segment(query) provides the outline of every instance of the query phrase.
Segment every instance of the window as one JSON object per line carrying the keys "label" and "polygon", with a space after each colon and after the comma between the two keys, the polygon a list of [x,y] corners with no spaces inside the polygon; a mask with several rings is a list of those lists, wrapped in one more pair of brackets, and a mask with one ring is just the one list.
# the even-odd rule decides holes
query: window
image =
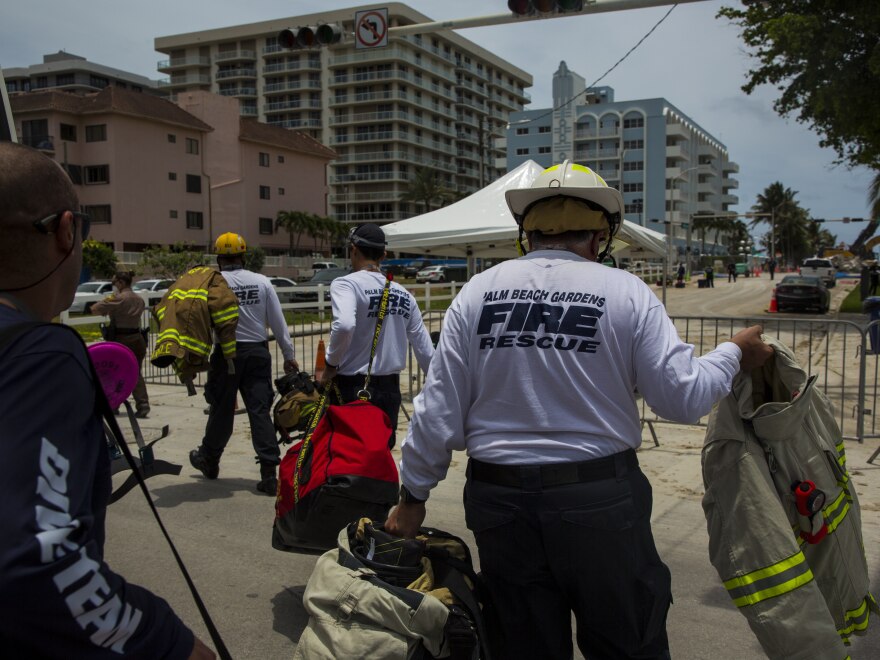
{"label": "window", "polygon": [[527,128],[517,128],[516,131],[516,135],[527,135],[529,132],[529,128],[525,127]]}
{"label": "window", "polygon": [[186,191],[189,193],[201,194],[201,175],[186,174]]}
{"label": "window", "polygon": [[62,140],[76,142],[77,140],[77,135],[76,126],[62,123],[60,126],[60,136]]}
{"label": "window", "polygon": [[623,143],[623,149],[640,149],[644,148],[644,139],[639,139],[637,140],[625,140]]}
{"label": "window", "polygon": [[186,214],[186,229],[203,229],[203,212],[187,211]]}
{"label": "window", "polygon": [[270,187],[261,185],[259,188],[259,193],[260,199],[264,199],[266,200],[270,199]]}
{"label": "window", "polygon": [[265,235],[269,235],[273,234],[274,227],[274,223],[272,218],[261,217],[259,220],[259,233]]}
{"label": "window", "polygon": [[176,172],[169,172],[168,175],[168,179],[171,181],[175,181],[177,180],[177,176]]}
{"label": "window", "polygon": [[110,84],[108,78],[99,76],[91,75],[90,78],[90,86],[100,89],[104,89],[106,87]]}
{"label": "window", "polygon": [[279,164],[283,164],[285,161],[285,159],[283,155],[278,155],[277,160],[277,161]]}
{"label": "window", "polygon": [[644,188],[644,185],[641,181],[636,183],[623,183],[623,192],[642,192]]}
{"label": "window", "polygon": [[623,164],[623,171],[639,171],[643,170],[644,166],[643,161],[625,161]]}
{"label": "window", "polygon": [[178,218],[178,214],[177,210],[170,210],[169,213],[169,218],[175,219]]}
{"label": "window", "polygon": [[167,134],[167,141],[170,143],[176,143],[176,135],[174,134]]}
{"label": "window", "polygon": [[84,168],[85,174],[85,185],[98,184],[105,184],[109,183],[109,165],[98,165],[96,166],[87,166]]}
{"label": "window", "polygon": [[56,86],[66,86],[75,84],[75,75],[72,73],[68,73],[64,74],[60,74],[56,75]]}
{"label": "window", "polygon": [[186,153],[195,155],[199,154],[199,143],[197,139],[190,138],[186,138]]}
{"label": "window", "polygon": [[89,125],[85,127],[85,132],[86,142],[98,142],[107,140],[106,124],[101,124],[97,125]]}
{"label": "window", "polygon": [[547,133],[551,132],[551,127],[549,126],[541,126],[539,127],[538,128],[538,133]]}
{"label": "window", "polygon": [[516,155],[528,155],[529,153],[529,148],[517,148],[516,151]]}
{"label": "window", "polygon": [[278,190],[278,194],[279,196],[283,196],[285,193],[285,188],[281,187],[279,187]]}
{"label": "window", "polygon": [[82,211],[90,216],[92,225],[99,224],[111,224],[111,205],[93,205],[91,206],[84,206]]}
{"label": "window", "polygon": [[639,118],[624,119],[623,128],[640,128],[644,126],[644,117],[637,117]]}
{"label": "window", "polygon": [[552,153],[552,147],[548,146],[540,146],[538,149],[538,153],[541,154],[547,154]]}
{"label": "window", "polygon": [[260,152],[259,155],[259,166],[264,167],[269,167],[269,162],[270,158],[268,153]]}

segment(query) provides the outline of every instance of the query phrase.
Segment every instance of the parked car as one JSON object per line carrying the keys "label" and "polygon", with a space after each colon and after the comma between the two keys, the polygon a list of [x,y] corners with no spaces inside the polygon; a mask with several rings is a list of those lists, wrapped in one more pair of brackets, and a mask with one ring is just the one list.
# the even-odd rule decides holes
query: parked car
{"label": "parked car", "polygon": [[736,271],[738,276],[749,277],[751,276],[751,272],[747,263],[741,262],[743,263],[739,262],[735,264]]}
{"label": "parked car", "polygon": [[799,274],[806,277],[818,277],[830,288],[835,286],[836,282],[836,269],[833,263],[830,259],[814,257],[805,259],[799,269]]}
{"label": "parked car", "polygon": [[158,303],[167,291],[168,288],[173,284],[173,280],[165,279],[149,279],[136,282],[132,285],[132,290],[136,292],[141,292],[146,291],[150,292],[148,295],[147,305],[153,305]]}
{"label": "parked car", "polygon": [[830,293],[821,280],[816,277],[807,277],[799,275],[787,275],[777,284],[775,291],[778,312],[790,310],[809,310],[814,309],[823,314],[828,313],[830,306]]}
{"label": "parked car", "polygon": [[73,303],[67,312],[76,313],[90,313],[92,305],[113,291],[113,284],[109,281],[91,281],[79,285],[76,290]]}
{"label": "parked car", "polygon": [[411,261],[403,266],[403,275],[406,277],[415,277],[418,273],[420,271],[433,265],[433,261],[428,259],[420,259]]}
{"label": "parked car", "polygon": [[270,277],[269,279],[271,284],[275,288],[280,302],[285,303],[293,302],[295,292],[291,291],[278,291],[278,289],[286,289],[296,287],[297,283],[288,278],[282,277]]}
{"label": "parked car", "polygon": [[467,267],[464,265],[459,266],[441,265],[437,265],[428,267],[416,273],[416,283],[425,283],[429,282],[433,283],[456,282],[463,282],[467,281]]}
{"label": "parked car", "polygon": [[316,262],[312,264],[313,270],[339,269],[340,267],[336,262]]}
{"label": "parked car", "polygon": [[[333,268],[332,269],[318,270],[311,279],[299,286],[300,289],[307,287],[313,287],[322,284],[327,285],[325,288],[324,298],[325,302],[330,300],[329,289],[329,284],[335,279],[351,272],[348,268]],[[299,302],[318,301],[318,296],[317,291],[297,291],[293,296],[294,301]]]}

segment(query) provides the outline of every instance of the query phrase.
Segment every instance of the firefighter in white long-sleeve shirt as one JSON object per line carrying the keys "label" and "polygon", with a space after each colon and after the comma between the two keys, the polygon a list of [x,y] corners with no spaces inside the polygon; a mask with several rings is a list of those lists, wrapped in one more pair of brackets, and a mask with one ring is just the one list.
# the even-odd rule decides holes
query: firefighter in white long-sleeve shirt
{"label": "firefighter in white long-sleeve shirt", "polygon": [[267,338],[267,325],[271,328],[284,356],[284,372],[298,370],[288,329],[278,297],[268,278],[244,268],[244,256],[247,250],[245,240],[238,234],[227,232],[216,240],[215,249],[220,270],[239,302],[239,314],[236,332],[236,354],[233,373],[229,373],[228,365],[219,346],[215,346],[211,356],[205,395],[210,407],[209,417],[201,446],[190,452],[190,463],[208,479],[217,479],[220,458],[232,434],[236,394],[240,392],[250,420],[252,441],[260,468],[261,480],[256,484],[257,491],[275,497],[277,489],[277,467],[280,462],[280,453],[275,428],[269,415],[273,397],[271,361]]}
{"label": "firefighter in white long-sleeve shirt", "polygon": [[531,188],[508,191],[507,201],[533,252],[519,259],[505,262],[471,279],[448,309],[437,351],[401,450],[401,501],[387,520],[387,530],[410,537],[423,521],[428,493],[446,474],[453,449],[469,452],[464,515],[477,541],[481,568],[497,611],[498,628],[493,635],[499,658],[569,659],[572,655],[570,614],[576,616],[578,646],[587,658],[669,658],[665,622],[671,598],[670,573],[657,554],[650,527],[652,492],[635,455],[642,438],[635,389],[659,415],[671,420],[694,422],[730,390],[732,378],[740,369],[763,363],[772,352],[760,340],[760,327],[747,328],[703,357],[695,358],[693,346],[683,343],[657,297],[641,280],[627,272],[601,265],[623,216],[622,196],[588,168],[567,161],[543,171]]}
{"label": "firefighter in white long-sleeve shirt", "polygon": [[[333,377],[345,402],[354,401],[363,387],[369,366],[377,319],[386,278],[378,266],[385,256],[385,234],[379,225],[367,223],[352,229],[349,236],[353,272],[332,281],[330,289],[333,314],[329,344],[326,351],[326,366],[321,382],[326,385]],[[435,351],[415,299],[402,285],[392,282],[389,290],[388,309],[376,347],[368,389],[371,402],[388,414],[392,430],[389,444],[393,447],[401,399],[399,375],[406,367],[408,343],[412,345],[416,361],[425,372]]]}

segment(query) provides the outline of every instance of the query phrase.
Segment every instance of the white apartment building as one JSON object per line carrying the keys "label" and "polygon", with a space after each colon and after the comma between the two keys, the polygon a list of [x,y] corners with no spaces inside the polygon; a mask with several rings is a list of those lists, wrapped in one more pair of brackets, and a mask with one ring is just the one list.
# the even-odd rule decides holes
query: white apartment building
{"label": "white apartment building", "polygon": [[[420,34],[389,34],[387,47],[358,49],[352,36],[356,11],[372,8],[367,6],[157,38],[154,47],[169,58],[158,62],[158,70],[170,76],[159,85],[174,95],[193,90],[206,90],[239,99],[241,114],[275,126],[303,130],[339,154],[329,166],[329,212],[337,219],[350,222],[385,222],[403,219],[426,210],[424,202],[402,199],[420,168],[428,168],[453,195],[467,195],[505,172],[504,138],[508,116],[530,101],[525,89],[532,84],[532,76],[450,30]],[[325,24],[340,24],[345,37],[340,43],[322,48],[288,50],[279,45],[278,35],[282,29]],[[403,4],[388,3],[390,28],[429,22],[430,18]],[[439,207],[444,201],[437,197],[428,201],[428,208]]]}

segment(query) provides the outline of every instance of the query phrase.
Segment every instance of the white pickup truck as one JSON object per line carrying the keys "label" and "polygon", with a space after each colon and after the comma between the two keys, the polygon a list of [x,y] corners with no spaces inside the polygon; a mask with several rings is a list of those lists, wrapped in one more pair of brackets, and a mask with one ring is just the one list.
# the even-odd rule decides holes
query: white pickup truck
{"label": "white pickup truck", "polygon": [[836,269],[831,259],[814,257],[805,259],[799,270],[799,274],[803,276],[816,277],[825,283],[826,287],[831,288],[835,286],[836,282]]}

